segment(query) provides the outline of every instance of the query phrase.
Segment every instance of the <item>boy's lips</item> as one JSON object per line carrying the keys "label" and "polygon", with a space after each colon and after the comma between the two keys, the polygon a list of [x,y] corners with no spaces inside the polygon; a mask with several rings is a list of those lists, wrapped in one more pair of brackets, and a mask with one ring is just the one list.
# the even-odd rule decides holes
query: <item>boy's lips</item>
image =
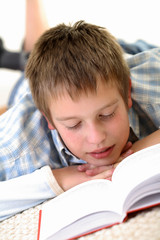
{"label": "boy's lips", "polygon": [[100,159],[108,157],[111,153],[115,145],[111,145],[113,146],[108,147],[95,150],[92,152],[88,152],[89,155],[96,159]]}

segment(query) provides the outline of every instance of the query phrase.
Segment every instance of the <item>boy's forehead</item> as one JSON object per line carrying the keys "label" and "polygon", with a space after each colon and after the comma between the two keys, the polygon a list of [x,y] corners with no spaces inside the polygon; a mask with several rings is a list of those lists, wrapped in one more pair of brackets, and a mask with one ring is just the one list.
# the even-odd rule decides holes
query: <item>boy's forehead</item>
{"label": "boy's forehead", "polygon": [[94,88],[93,87],[83,86],[85,87],[81,89],[74,87],[76,86],[70,86],[69,89],[64,86],[58,87],[58,91],[57,91],[52,95],[51,93],[51,101],[65,101],[69,98],[71,100],[75,102],[78,102],[81,98],[91,96],[91,95],[95,97],[101,88],[106,88],[104,89],[111,88],[116,88],[114,89],[118,90],[118,88],[115,82],[115,80],[109,79],[110,80],[105,80],[100,77],[98,77],[96,81],[96,84]]}
{"label": "boy's forehead", "polygon": [[71,109],[76,111],[78,108],[81,111],[89,107],[91,107],[99,109],[105,107],[109,107],[114,104],[117,100],[117,96],[120,95],[118,91],[117,87],[114,87],[109,84],[104,84],[102,81],[97,87],[97,91],[93,91],[79,92],[79,93],[72,96],[67,92],[69,91],[64,91],[63,94],[58,95],[56,98],[54,97],[50,99],[49,109],[58,115],[62,110],[66,112],[71,110]]}

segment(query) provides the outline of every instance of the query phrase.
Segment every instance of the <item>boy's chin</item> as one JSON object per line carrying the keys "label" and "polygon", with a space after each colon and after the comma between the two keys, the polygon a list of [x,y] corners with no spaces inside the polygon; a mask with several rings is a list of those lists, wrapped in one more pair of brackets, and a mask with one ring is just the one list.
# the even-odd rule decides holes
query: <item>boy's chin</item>
{"label": "boy's chin", "polygon": [[114,161],[110,159],[111,160],[105,159],[100,159],[98,160],[89,160],[87,161],[86,159],[87,164],[94,166],[92,167],[96,167],[109,166],[115,164],[115,161]]}

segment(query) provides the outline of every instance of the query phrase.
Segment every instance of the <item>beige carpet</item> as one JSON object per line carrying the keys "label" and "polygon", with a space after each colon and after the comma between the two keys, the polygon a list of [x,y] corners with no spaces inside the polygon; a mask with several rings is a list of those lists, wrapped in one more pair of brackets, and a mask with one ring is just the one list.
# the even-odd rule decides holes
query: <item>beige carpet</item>
{"label": "beige carpet", "polygon": [[[125,223],[113,226],[113,227],[99,231],[84,237],[79,238],[79,240],[95,240],[93,239],[102,240],[156,240],[160,240],[160,206],[158,206],[138,213],[130,215],[129,219]],[[0,240],[37,240],[38,220],[40,206],[27,210],[22,213],[12,217],[0,223]]]}

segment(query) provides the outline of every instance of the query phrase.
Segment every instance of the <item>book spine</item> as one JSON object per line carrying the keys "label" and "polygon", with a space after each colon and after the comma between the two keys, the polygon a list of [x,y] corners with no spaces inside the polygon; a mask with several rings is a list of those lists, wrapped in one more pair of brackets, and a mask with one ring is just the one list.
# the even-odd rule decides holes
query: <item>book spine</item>
{"label": "book spine", "polygon": [[39,213],[39,218],[38,225],[38,229],[37,240],[40,240],[40,234],[41,222],[42,214],[42,210],[40,210]]}

